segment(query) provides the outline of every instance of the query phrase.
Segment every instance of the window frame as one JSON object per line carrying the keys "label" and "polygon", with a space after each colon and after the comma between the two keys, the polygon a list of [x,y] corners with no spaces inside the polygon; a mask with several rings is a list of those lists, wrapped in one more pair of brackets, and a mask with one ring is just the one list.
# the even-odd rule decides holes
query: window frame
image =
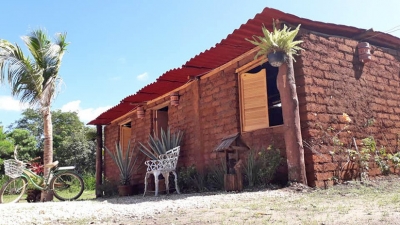
{"label": "window frame", "polygon": [[[118,140],[121,147],[124,152],[126,150],[130,140],[131,140],[132,132],[132,120],[130,119],[128,119],[123,121],[119,123],[118,122],[119,128],[119,140]],[[131,123],[131,127],[129,128],[128,139],[126,136],[127,131],[126,126],[123,125],[129,124],[127,123]],[[127,139],[129,140],[126,140]]]}

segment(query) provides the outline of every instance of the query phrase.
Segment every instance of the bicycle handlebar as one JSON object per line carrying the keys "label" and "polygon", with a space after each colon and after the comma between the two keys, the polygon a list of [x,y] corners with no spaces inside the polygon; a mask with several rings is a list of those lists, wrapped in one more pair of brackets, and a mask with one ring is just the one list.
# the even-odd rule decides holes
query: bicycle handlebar
{"label": "bicycle handlebar", "polygon": [[24,164],[24,162],[19,160],[18,160],[17,156],[18,154],[17,150],[18,146],[17,144],[14,149],[14,158],[18,163],[23,164]]}
{"label": "bicycle handlebar", "polygon": [[[24,165],[28,165],[29,163],[24,162],[18,159],[18,150],[17,152],[18,145],[16,145],[14,151],[14,158],[19,164]],[[42,157],[38,156],[40,157],[37,157],[29,161],[30,162],[40,159]]]}

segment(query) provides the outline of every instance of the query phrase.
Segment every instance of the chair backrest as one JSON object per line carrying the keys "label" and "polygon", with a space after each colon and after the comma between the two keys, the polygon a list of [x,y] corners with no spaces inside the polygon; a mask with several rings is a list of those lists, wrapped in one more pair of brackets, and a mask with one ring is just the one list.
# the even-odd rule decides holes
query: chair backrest
{"label": "chair backrest", "polygon": [[162,170],[166,171],[169,170],[171,171],[176,169],[177,163],[179,156],[180,150],[180,146],[179,146],[169,150],[164,154],[159,155],[158,160],[149,160],[144,163],[148,166],[147,171]]}
{"label": "chair backrest", "polygon": [[180,146],[178,146],[174,148],[169,150],[164,154],[159,155],[159,157],[157,158],[162,159],[166,159],[174,157],[179,157],[180,151]]}
{"label": "chair backrest", "polygon": [[159,156],[159,159],[163,161],[165,171],[166,170],[175,170],[176,168],[180,152],[180,146],[178,146],[174,148],[167,151],[166,153]]}

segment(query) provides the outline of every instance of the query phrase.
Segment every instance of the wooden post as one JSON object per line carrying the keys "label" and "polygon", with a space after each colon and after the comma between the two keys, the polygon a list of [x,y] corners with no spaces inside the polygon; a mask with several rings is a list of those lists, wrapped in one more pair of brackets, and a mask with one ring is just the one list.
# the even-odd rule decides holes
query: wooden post
{"label": "wooden post", "polygon": [[97,141],[96,158],[96,197],[101,197],[102,195],[101,184],[102,186],[102,173],[103,175],[102,166],[103,162],[102,161],[102,151],[103,147],[102,130],[102,125],[98,125],[96,126],[97,130],[97,134],[96,137]]}
{"label": "wooden post", "polygon": [[279,68],[279,72],[277,78],[277,84],[281,99],[283,119],[284,123],[284,137],[286,148],[288,171],[288,180],[294,182],[299,182],[303,184],[307,184],[304,159],[304,150],[302,140],[300,123],[299,106],[294,75],[293,63],[293,59],[288,59],[287,63],[283,63]]}
{"label": "wooden post", "polygon": [[204,149],[203,132],[203,126],[201,120],[202,116],[201,97],[201,92],[200,81],[201,80],[197,79],[193,82],[192,81],[191,88],[193,97],[192,104],[194,113],[192,114],[192,118],[194,122],[195,126],[193,135],[197,140],[194,144],[195,149],[197,149],[196,152],[195,156],[197,160],[196,163],[196,168],[199,173],[205,173],[205,163],[204,156],[211,153],[207,152],[210,149]]}

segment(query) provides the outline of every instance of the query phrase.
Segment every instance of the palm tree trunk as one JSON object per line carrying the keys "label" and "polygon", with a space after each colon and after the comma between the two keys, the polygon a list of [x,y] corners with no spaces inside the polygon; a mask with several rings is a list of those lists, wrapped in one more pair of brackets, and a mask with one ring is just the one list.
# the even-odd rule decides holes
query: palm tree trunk
{"label": "palm tree trunk", "polygon": [[[44,165],[48,164],[53,162],[53,136],[52,121],[50,109],[49,108],[47,109],[42,111],[43,118],[44,124]],[[49,172],[49,168],[44,168],[44,177],[47,177]]]}
{"label": "palm tree trunk", "polygon": [[284,123],[284,138],[286,147],[286,151],[288,168],[288,180],[294,182],[299,182],[306,185],[307,183],[304,158],[304,151],[300,125],[299,106],[295,81],[293,65],[293,60],[289,58],[288,63],[284,63],[279,67],[279,71],[277,79],[277,85],[281,97],[282,111]]}

